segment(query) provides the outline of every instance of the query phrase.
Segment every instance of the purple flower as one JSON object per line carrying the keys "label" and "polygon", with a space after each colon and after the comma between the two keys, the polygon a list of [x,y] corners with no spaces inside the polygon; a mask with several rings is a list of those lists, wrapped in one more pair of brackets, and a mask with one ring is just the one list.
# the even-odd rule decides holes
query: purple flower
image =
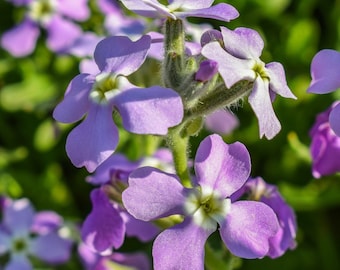
{"label": "purple flower", "polygon": [[[319,94],[324,94],[332,92],[340,88],[340,79],[339,75],[340,69],[340,53],[334,50],[329,49],[325,49],[318,52],[314,57],[311,64],[311,72],[312,80],[307,92]],[[333,106],[333,110],[330,112],[329,119],[330,125],[334,132],[340,137],[340,104],[336,105],[338,106]]]}
{"label": "purple flower", "polygon": [[218,227],[223,241],[232,254],[244,258],[260,258],[266,255],[269,249],[269,239],[275,235],[278,229],[278,222],[275,214],[272,209],[263,203],[251,201],[231,201],[230,196],[242,187],[248,178],[251,168],[249,153],[243,144],[237,142],[229,145],[224,143],[221,137],[217,135],[211,135],[202,141],[197,151],[194,165],[197,185],[192,188],[184,188],[176,175],[166,173],[151,167],[144,167],[136,170],[129,176],[129,186],[122,194],[123,203],[129,213],[138,219],[148,221],[177,214],[185,216],[183,222],[163,231],[155,240],[153,246],[154,269],[185,269],[189,264],[192,269],[204,269],[204,246],[207,239]]}
{"label": "purple flower", "polygon": [[270,247],[268,253],[265,255],[272,258],[276,258],[281,256],[289,249],[294,249],[296,246],[295,238],[297,229],[296,218],[293,209],[287,204],[278,190],[276,186],[266,183],[260,176],[255,178],[250,178],[243,187],[242,189],[237,192],[237,194],[233,194],[232,199],[242,196],[244,193],[248,195],[248,199],[253,200],[259,201],[264,203],[273,209],[277,216],[279,223],[279,229],[275,236],[271,237],[269,240],[269,245]]}
{"label": "purple flower", "polygon": [[30,54],[34,49],[40,33],[40,28],[47,30],[47,44],[50,49],[55,52],[63,52],[72,44],[75,39],[81,35],[82,31],[80,27],[72,22],[71,20],[80,21],[86,20],[89,16],[89,10],[87,4],[87,0],[72,1],[64,0],[49,0],[45,1],[37,0],[33,0],[21,1],[17,0],[13,3],[17,5],[22,5],[27,7],[27,11],[22,22],[17,25],[3,34],[1,40],[1,46],[15,56],[20,57]]}
{"label": "purple flower", "polygon": [[[159,149],[153,156],[144,158],[138,161],[134,162],[129,161],[124,155],[119,154],[115,154],[111,156],[97,168],[96,172],[91,176],[87,178],[87,182],[102,186],[91,191],[92,210],[85,220],[81,232],[83,240],[92,251],[102,253],[106,253],[113,248],[118,248],[122,245],[125,235],[132,237],[136,237],[143,242],[149,241],[155,237],[159,231],[157,227],[151,223],[135,219],[124,209],[120,203],[119,187],[126,186],[129,174],[140,166],[151,165],[159,167],[171,172],[174,171],[172,164],[172,156],[168,149]],[[110,193],[117,198],[117,202],[109,198]]]}
{"label": "purple flower", "polygon": [[334,102],[332,106],[322,113],[318,114],[315,122],[309,133],[312,140],[310,148],[312,159],[312,173],[315,178],[319,178],[326,175],[330,175],[340,171],[340,161],[336,157],[340,155],[340,137],[336,135],[330,125],[330,121],[329,116],[333,112],[335,108],[339,106],[339,102]]}
{"label": "purple flower", "polygon": [[127,269],[150,270],[150,263],[147,257],[142,253],[135,253],[127,254],[115,252],[109,255],[101,255],[97,253],[93,253],[85,244],[81,243],[78,248],[78,253],[84,266],[84,269],[89,270],[100,270],[123,269]]}
{"label": "purple flower", "polygon": [[[259,58],[262,52],[264,44],[259,34],[254,30],[246,28],[237,28],[233,31],[221,26],[222,42],[216,41],[217,34],[211,36],[213,41],[205,45],[202,50],[202,54],[206,57],[217,62],[219,72],[228,88],[232,87],[236,83],[242,80],[254,81],[254,86],[248,98],[248,100],[258,119],[259,123],[260,137],[264,135],[270,140],[280,131],[281,127],[280,123],[275,114],[272,106],[271,95],[273,92],[287,98],[296,98],[292,93],[287,85],[283,67],[280,63],[274,62],[266,64],[262,62]],[[208,41],[204,39],[204,44]],[[223,42],[223,48],[221,45]]]}
{"label": "purple flower", "polygon": [[221,109],[214,112],[206,116],[205,121],[205,126],[208,130],[221,135],[225,135],[229,134],[235,129],[239,126],[239,121],[237,117],[230,111]]}
{"label": "purple flower", "polygon": [[36,213],[30,203],[27,199],[21,199],[19,200],[7,200],[3,209],[2,221],[0,225],[0,255],[10,252],[10,259],[6,266],[6,269],[33,269],[28,256],[33,256],[49,264],[58,264],[66,262],[69,259],[71,250],[71,241],[60,236],[58,230],[61,225],[61,218],[56,214],[52,212],[44,212]]}
{"label": "purple flower", "polygon": [[183,116],[183,105],[180,96],[172,89],[155,86],[148,88],[139,88],[129,83],[125,77],[137,70],[143,64],[150,46],[151,38],[147,35],[133,43],[128,37],[121,36],[109,37],[99,42],[94,53],[94,59],[100,71],[97,75],[82,73],[75,77],[70,83],[67,89],[63,100],[55,109],[53,115],[56,120],[65,123],[72,123],[80,120],[86,114],[84,121],[72,130],[68,136],[66,143],[66,151],[73,164],[77,167],[85,166],[90,173],[113,153],[118,143],[118,130],[112,119],[113,110],[119,112],[125,129],[133,133],[163,135],[167,134],[168,128],[180,123]]}
{"label": "purple flower", "polygon": [[196,17],[209,18],[224,21],[229,21],[238,17],[239,15],[238,11],[232,6],[228,4],[222,3],[212,6],[214,0],[169,0],[169,5],[164,5],[155,0],[120,0],[125,6],[128,9],[142,16],[154,18],[165,18],[169,17],[175,20],[179,18],[180,19],[188,17]]}

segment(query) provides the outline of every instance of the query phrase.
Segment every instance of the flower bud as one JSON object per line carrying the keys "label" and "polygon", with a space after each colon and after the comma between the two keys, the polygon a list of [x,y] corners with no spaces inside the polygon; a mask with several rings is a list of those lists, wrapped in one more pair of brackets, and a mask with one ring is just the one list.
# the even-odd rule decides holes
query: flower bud
{"label": "flower bud", "polygon": [[195,76],[195,80],[205,82],[210,80],[218,71],[218,64],[216,61],[210,60],[205,60],[200,63],[200,66]]}

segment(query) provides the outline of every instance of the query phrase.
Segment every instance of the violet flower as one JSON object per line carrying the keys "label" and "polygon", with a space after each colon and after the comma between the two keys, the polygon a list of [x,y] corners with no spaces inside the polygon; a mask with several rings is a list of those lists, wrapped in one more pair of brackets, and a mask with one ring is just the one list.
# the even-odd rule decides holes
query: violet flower
{"label": "violet flower", "polygon": [[333,112],[335,108],[339,106],[339,102],[334,102],[327,110],[317,115],[316,120],[314,124],[311,129],[309,134],[312,140],[311,143],[310,150],[312,158],[312,173],[315,178],[319,178],[326,175],[330,175],[340,171],[340,160],[335,157],[340,156],[340,137],[336,135],[331,127],[330,122],[329,115]]}
{"label": "violet flower", "polygon": [[148,134],[163,135],[167,134],[168,128],[180,123],[183,116],[183,105],[180,97],[174,90],[158,86],[153,86],[149,88],[139,88],[129,83],[125,77],[137,70],[143,64],[150,46],[151,38],[147,35],[134,42],[126,37],[121,36],[109,37],[99,42],[94,53],[94,59],[100,71],[97,75],[82,73],[75,77],[70,83],[67,89],[63,100],[54,110],[53,117],[58,121],[66,123],[72,123],[80,120],[86,114],[84,121],[73,129],[68,136],[66,143],[66,151],[73,164],[77,167],[85,166],[88,171],[92,172],[113,153],[118,143],[118,130],[112,119],[112,111],[117,111],[121,115],[124,128],[130,132],[141,134]]}
{"label": "violet flower", "polygon": [[239,121],[237,117],[232,112],[227,109],[224,110],[222,109],[214,112],[210,114],[205,117],[205,128],[215,133],[222,135],[227,135],[233,132],[239,125]]}
{"label": "violet flower", "polygon": [[[120,199],[119,190],[114,190],[120,186],[127,186],[128,177],[131,172],[141,166],[152,165],[164,169],[169,172],[175,172],[172,163],[172,155],[168,149],[159,149],[153,156],[145,157],[139,161],[131,162],[123,154],[114,154],[99,166],[94,174],[88,177],[87,181],[96,185],[101,185],[101,187],[94,189],[91,193],[92,211],[86,218],[83,224],[81,231],[82,238],[85,244],[93,251],[100,253],[108,253],[113,248],[119,248],[123,243],[125,235],[132,237],[137,237],[140,241],[145,242],[152,240],[159,233],[159,229],[152,223],[138,220],[131,216],[122,206],[119,201]],[[117,198],[117,202],[109,198],[110,193]]]}
{"label": "violet flower", "polygon": [[217,62],[219,72],[228,88],[232,87],[236,83],[242,80],[246,80],[254,82],[254,86],[248,98],[248,100],[258,119],[259,125],[260,137],[265,136],[270,140],[280,131],[281,127],[280,123],[275,114],[272,106],[271,95],[273,92],[287,98],[296,98],[292,93],[287,85],[283,66],[277,62],[273,62],[266,64],[262,62],[259,58],[262,52],[264,45],[263,41],[258,33],[254,30],[246,28],[238,28],[231,30],[221,26],[222,42],[215,40],[217,35],[211,37],[213,41],[206,44],[202,50],[202,54],[209,59]]}
{"label": "violet flower", "polygon": [[151,167],[144,167],[136,170],[129,176],[129,186],[122,194],[123,202],[128,212],[138,219],[148,221],[177,214],[185,216],[183,222],[163,231],[154,241],[153,248],[154,269],[185,269],[188,265],[192,269],[204,269],[204,246],[207,239],[218,227],[222,240],[232,254],[244,258],[260,258],[266,255],[269,249],[269,239],[275,235],[279,225],[274,211],[264,203],[251,201],[231,201],[230,196],[242,187],[248,178],[251,166],[249,154],[244,145],[238,142],[230,145],[224,143],[221,137],[217,135],[211,135],[202,141],[197,151],[194,165],[196,173],[196,185],[192,188],[184,188],[176,175],[166,173]]}
{"label": "violet flower", "polygon": [[228,22],[229,21],[238,17],[239,15],[238,11],[232,6],[228,4],[224,3],[220,3],[216,5],[212,6],[214,0],[168,0],[169,5],[164,5],[155,0],[120,0],[126,8],[142,16],[154,18],[166,18],[168,17],[174,19],[174,20],[189,17],[198,17],[214,19]]}
{"label": "violet flower", "polygon": [[[307,92],[312,93],[320,94],[324,94],[332,92],[340,88],[340,53],[337,51],[329,49],[325,49],[318,52],[314,57],[311,63],[311,72],[312,80]],[[339,105],[334,106],[329,116],[329,122],[331,127],[336,134],[340,137],[340,103]]]}
{"label": "violet flower", "polygon": [[40,28],[47,30],[47,45],[53,52],[63,52],[72,44],[75,39],[81,35],[82,31],[80,27],[70,20],[81,21],[86,20],[89,16],[89,10],[87,4],[87,0],[70,1],[66,0],[28,0],[26,1],[16,0],[11,1],[16,5],[21,6],[25,6],[27,9],[26,13],[22,21],[17,25],[3,34],[1,40],[1,46],[13,55],[17,57],[25,56],[33,52],[38,38],[40,34]]}
{"label": "violet flower", "polygon": [[109,255],[101,255],[97,253],[93,253],[85,244],[81,243],[78,248],[78,253],[80,257],[84,267],[84,269],[89,270],[100,269],[100,270],[123,269],[130,269],[147,270],[151,269],[150,267],[150,263],[146,255],[142,253],[121,253],[115,252]]}
{"label": "violet flower", "polygon": [[272,258],[276,258],[281,256],[289,249],[294,249],[296,246],[296,240],[295,242],[297,227],[296,218],[293,210],[285,201],[276,186],[266,183],[260,176],[255,178],[250,178],[243,187],[242,189],[232,196],[232,200],[236,200],[237,198],[242,196],[247,193],[247,199],[259,201],[264,203],[273,209],[277,216],[279,223],[279,229],[275,236],[269,238],[269,252],[265,255]]}
{"label": "violet flower", "polygon": [[26,199],[20,199],[18,200],[7,200],[3,209],[2,221],[0,225],[0,256],[6,253],[10,253],[10,259],[6,266],[5,270],[29,270],[33,268],[29,260],[29,256],[33,256],[49,264],[58,264],[66,262],[69,259],[71,250],[71,241],[61,237],[58,231],[61,225],[61,218],[53,212],[45,212],[35,213],[31,203]]}

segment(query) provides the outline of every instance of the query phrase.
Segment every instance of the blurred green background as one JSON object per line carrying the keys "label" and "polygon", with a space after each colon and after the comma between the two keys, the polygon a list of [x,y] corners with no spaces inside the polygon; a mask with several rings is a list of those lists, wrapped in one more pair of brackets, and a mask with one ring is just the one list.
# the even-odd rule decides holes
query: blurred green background
{"label": "blurred green background", "polygon": [[[282,130],[273,140],[259,139],[257,121],[246,100],[234,113],[240,118],[240,127],[231,135],[225,137],[226,142],[241,141],[248,147],[252,160],[252,176],[262,176],[267,182],[277,184],[287,202],[295,209],[298,223],[297,248],[293,251],[289,251],[280,259],[243,260],[239,269],[245,270],[288,269],[340,269],[340,175],[335,175],[316,180],[312,178],[309,150],[310,138],[308,133],[315,119],[316,114],[324,110],[336,99],[340,98],[340,93],[321,95],[306,94],[306,90],[310,82],[310,61],[317,51],[324,48],[340,49],[340,0],[326,0],[322,1],[312,0],[297,1],[289,0],[232,0],[227,1],[240,11],[240,18],[224,25],[231,28],[242,26],[257,29],[265,40],[265,47],[262,57],[263,62],[279,61],[284,65],[288,84],[298,100],[291,100],[278,97],[274,103],[276,113],[282,125]],[[6,194],[14,198],[25,197],[29,198],[38,210],[51,209],[62,215],[65,219],[80,222],[91,210],[89,194],[92,187],[83,180],[88,174],[85,169],[78,169],[72,166],[65,153],[65,139],[72,125],[62,125],[54,122],[52,118],[53,108],[61,99],[70,80],[79,73],[78,66],[79,60],[70,56],[58,56],[47,50],[43,35],[39,40],[36,51],[30,56],[18,59],[14,58],[8,53],[0,48],[0,194]],[[11,27],[23,13],[8,2],[0,0],[0,34]],[[135,158],[142,154],[140,136],[132,136],[122,131],[119,149],[127,149],[129,156]],[[103,19],[96,13],[90,21],[83,24],[85,29],[97,29]],[[134,250],[142,245],[134,239],[129,239],[121,250]],[[81,269],[75,255],[71,262],[55,269]],[[205,131],[198,136],[192,139],[192,156],[200,140],[209,133]],[[217,27],[221,24],[211,20],[206,20]],[[151,245],[147,245],[146,249],[150,250]]]}

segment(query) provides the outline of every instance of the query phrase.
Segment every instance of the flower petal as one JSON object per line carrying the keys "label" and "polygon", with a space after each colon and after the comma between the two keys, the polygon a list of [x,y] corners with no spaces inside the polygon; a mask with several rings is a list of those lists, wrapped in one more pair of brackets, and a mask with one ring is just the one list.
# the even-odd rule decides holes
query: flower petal
{"label": "flower petal", "polygon": [[101,165],[97,167],[96,172],[85,179],[92,184],[97,185],[102,185],[107,183],[112,179],[113,173],[115,178],[116,179],[122,181],[127,182],[128,175],[135,169],[138,167],[139,162],[133,162],[127,159],[124,155],[119,153],[115,153],[105,160]]}
{"label": "flower petal", "polygon": [[75,77],[72,80],[69,84],[65,93],[64,98],[55,108],[53,112],[53,117],[58,121],[64,123],[72,123],[80,120],[89,109],[90,105],[89,98],[89,94],[91,90],[94,79],[91,75],[87,74],[80,74]]}
{"label": "flower petal", "polygon": [[180,183],[176,175],[165,173],[157,169],[150,167],[142,167],[131,173],[129,179],[129,186],[122,194],[123,203],[128,212],[137,219],[148,221],[162,217],[164,217],[175,214],[184,214],[183,206],[185,199],[185,189]]}
{"label": "flower petal", "polygon": [[225,222],[220,224],[220,233],[223,241],[232,254],[239,257],[249,259],[265,257],[269,249],[269,238],[274,236],[278,230],[279,226],[277,218],[273,210],[268,206],[261,202],[245,201],[239,201],[231,204],[231,209],[226,218]]}
{"label": "flower petal", "polygon": [[207,18],[219,20],[223,21],[228,22],[238,17],[239,15],[238,11],[232,6],[228,4],[222,3],[209,7],[200,9],[194,8],[196,9],[194,9],[181,12],[174,12],[177,18],[196,17]]}
{"label": "flower petal", "polygon": [[35,48],[37,39],[38,39],[40,32],[38,25],[34,22],[29,19],[23,19],[25,20],[13,28],[3,33],[1,40],[1,46],[9,52],[14,56],[18,57],[22,57],[32,53]]}
{"label": "flower petal", "polygon": [[[39,236],[31,240],[29,252],[33,255],[46,262],[51,263],[63,263],[69,260],[71,253],[72,242],[59,236],[57,232],[51,232],[51,233]],[[52,252],[51,247],[54,247]]]}
{"label": "flower petal", "polygon": [[154,261],[154,268],[159,270],[178,269],[188,269],[188,265],[192,269],[204,269],[204,248],[207,238],[216,230],[206,230],[198,226],[189,218],[182,223],[165,230],[155,239],[152,252]]}
{"label": "flower petal", "polygon": [[205,187],[208,187],[219,192],[221,197],[225,197],[229,196],[240,188],[245,183],[249,176],[251,168],[249,153],[244,145],[238,142],[227,145],[220,136],[215,134],[209,136],[202,141],[197,151],[195,161],[195,170],[198,184]]}
{"label": "flower petal", "polygon": [[35,214],[33,224],[31,228],[31,231],[35,233],[41,234],[45,234],[57,229],[62,225],[63,221],[62,217],[56,213],[52,211],[42,211]]}
{"label": "flower petal", "polygon": [[221,109],[214,112],[206,116],[205,123],[206,128],[211,131],[218,134],[223,135],[229,134],[235,129],[239,126],[239,121],[237,117],[230,111]]}
{"label": "flower petal", "polygon": [[183,117],[183,106],[181,98],[174,90],[158,86],[154,86],[149,88],[135,88],[127,90],[116,96],[113,102],[122,117],[124,128],[131,132],[139,134],[147,134],[166,135],[169,128],[179,124]]}
{"label": "flower petal", "polygon": [[77,21],[83,21],[89,18],[90,12],[88,5],[88,0],[79,0],[75,1],[63,0],[58,0],[58,12],[68,17]]}
{"label": "flower petal", "polygon": [[19,236],[27,236],[29,232],[32,225],[35,212],[29,200],[22,198],[24,199],[14,200],[10,204],[6,205],[3,211],[3,223],[6,228],[12,232],[12,235]]}
{"label": "flower petal", "polygon": [[340,78],[339,74],[340,66],[340,53],[334,50],[329,49],[325,49],[318,52],[314,57],[311,64],[311,72],[312,80],[307,92],[312,93],[323,94],[335,91],[336,89],[340,87]]}
{"label": "flower petal", "polygon": [[269,86],[271,90],[283,97],[296,99],[295,95],[292,93],[287,84],[284,69],[281,63],[276,62],[272,62],[265,65],[265,66],[269,75],[270,81]]}
{"label": "flower petal", "polygon": [[70,132],[66,141],[66,152],[74,166],[79,167],[85,166],[88,171],[92,172],[115,151],[118,141],[118,130],[112,119],[112,111],[110,107],[98,105],[92,105],[87,116],[82,123],[81,123]]}
{"label": "flower petal", "polygon": [[123,243],[125,235],[125,226],[122,218],[118,210],[113,207],[108,198],[102,189],[98,188],[91,191],[92,210],[85,220],[82,227],[81,232],[82,237],[83,241],[87,244],[90,249],[96,252],[102,252],[113,247],[118,249]]}
{"label": "flower petal", "polygon": [[281,125],[274,112],[272,105],[268,87],[269,82],[267,80],[263,81],[259,76],[254,83],[254,87],[248,98],[248,100],[258,120],[259,124],[260,137],[262,138],[263,134],[267,139],[271,139],[281,130]]}
{"label": "flower petal", "polygon": [[[258,32],[252,29],[241,27],[237,28],[234,30],[230,30],[225,27],[221,27],[221,31],[223,38],[224,42],[224,46],[227,52],[232,55],[238,58],[245,59],[258,59],[262,52],[264,46],[264,42]],[[239,45],[242,44],[242,46]]]}
{"label": "flower petal", "polygon": [[12,245],[12,241],[11,236],[8,231],[2,230],[4,229],[0,227],[0,255],[2,255],[6,253],[11,250]]}
{"label": "flower petal", "polygon": [[169,4],[174,7],[178,7],[185,10],[199,9],[208,8],[211,6],[214,1],[215,0],[168,0]]}
{"label": "flower petal", "polygon": [[48,34],[47,40],[47,44],[50,49],[55,52],[66,52],[69,47],[74,43],[77,38],[81,36],[82,32],[81,28],[78,25],[59,16],[55,16],[47,23],[46,27]]}
{"label": "flower petal", "polygon": [[121,74],[125,76],[129,75],[138,69],[144,62],[151,44],[151,37],[148,35],[144,35],[138,40],[134,42],[127,37],[123,36],[114,36],[106,38],[100,41],[97,45],[94,54],[94,58],[99,68],[102,72],[113,73],[117,75]]}
{"label": "flower petal", "polygon": [[154,239],[159,233],[160,229],[154,224],[150,222],[147,222],[136,219],[127,212],[122,210],[121,215],[124,220],[126,227],[126,235],[130,237],[137,237],[140,241],[144,242],[148,242]]}
{"label": "flower petal", "polygon": [[335,133],[336,135],[340,137],[340,104],[337,104],[332,110],[330,113],[329,118],[330,125],[332,129]]}
{"label": "flower petal", "polygon": [[33,270],[33,268],[28,258],[23,253],[17,254],[14,253],[11,258],[11,259],[4,269],[7,270],[19,270],[17,269],[24,270]]}
{"label": "flower petal", "polygon": [[233,56],[224,50],[221,46],[219,42],[214,41],[205,45],[202,49],[202,54],[209,59],[218,62],[218,70],[224,81],[226,86],[229,88],[238,81],[242,80],[246,80],[253,81],[255,78],[255,73],[252,69],[252,60],[239,59]]}
{"label": "flower petal", "polygon": [[165,6],[154,0],[142,0],[144,1],[136,0],[121,0],[121,1],[126,8],[134,12],[139,15],[146,17],[157,18],[169,17],[175,19],[177,18],[165,7]]}

